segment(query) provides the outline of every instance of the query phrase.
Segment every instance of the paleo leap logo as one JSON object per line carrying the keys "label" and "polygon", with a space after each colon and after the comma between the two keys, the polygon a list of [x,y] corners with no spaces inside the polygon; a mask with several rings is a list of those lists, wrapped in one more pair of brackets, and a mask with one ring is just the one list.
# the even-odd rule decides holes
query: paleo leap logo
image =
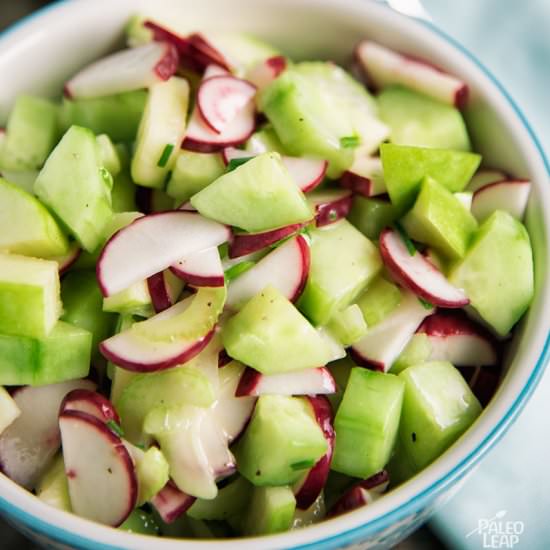
{"label": "paleo leap logo", "polygon": [[507,510],[500,510],[491,518],[487,518],[479,519],[477,527],[467,534],[466,539],[477,534],[481,539],[483,548],[495,549],[512,548],[518,543],[525,527],[523,521],[502,521],[507,514]]}

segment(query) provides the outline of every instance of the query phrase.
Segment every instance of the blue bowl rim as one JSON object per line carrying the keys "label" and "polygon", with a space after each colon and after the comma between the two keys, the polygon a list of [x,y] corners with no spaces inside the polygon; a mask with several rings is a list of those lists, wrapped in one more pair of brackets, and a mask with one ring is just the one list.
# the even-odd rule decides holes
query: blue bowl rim
{"label": "blue bowl rim", "polygon": [[[550,356],[550,334],[549,332],[537,362],[519,395],[499,421],[474,450],[445,475],[433,482],[407,502],[385,514],[373,519],[366,524],[329,537],[294,547],[297,550],[319,550],[339,547],[355,543],[379,532],[385,527],[396,523],[409,515],[413,515],[462,477],[485,456],[488,451],[502,438],[521,412],[533,394],[541,379]],[[511,95],[494,75],[462,44],[430,21],[424,19],[412,18],[419,24],[450,44],[476,65],[495,86],[506,100],[528,133],[550,177],[550,162],[541,144],[528,120]],[[71,532],[56,527],[22,509],[14,507],[11,503],[0,497],[0,511],[15,517],[17,521],[40,533],[66,544],[73,544],[82,548],[95,548],[89,544],[94,542]],[[74,0],[55,0],[50,4],[43,7],[13,23],[0,34],[0,40],[33,20],[40,17],[64,4],[68,4]],[[102,545],[105,550],[119,550],[119,547]],[[386,2],[373,0],[381,4]],[[393,9],[386,5],[386,9]]]}

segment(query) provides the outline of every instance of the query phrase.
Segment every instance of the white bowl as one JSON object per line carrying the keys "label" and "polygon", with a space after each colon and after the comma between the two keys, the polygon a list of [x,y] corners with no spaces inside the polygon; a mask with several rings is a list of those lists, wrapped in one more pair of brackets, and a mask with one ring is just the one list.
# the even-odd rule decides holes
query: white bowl
{"label": "white bowl", "polygon": [[187,548],[238,548],[242,550],[264,548],[335,548],[356,544],[362,548],[393,546],[413,530],[458,487],[458,483],[499,439],[517,416],[536,386],[549,355],[550,287],[546,282],[550,229],[549,169],[539,144],[521,113],[498,82],[462,47],[429,24],[399,15],[382,5],[364,0],[203,0],[116,0],[74,1],[57,3],[16,25],[0,37],[0,74],[4,75],[0,93],[0,124],[4,122],[15,97],[22,92],[58,95],[65,79],[78,68],[121,43],[123,25],[132,13],[145,13],[170,26],[184,30],[248,30],[272,43],[296,59],[328,58],[345,63],[358,39],[369,37],[384,44],[428,59],[468,82],[471,90],[471,101],[466,116],[476,150],[483,154],[485,163],[533,181],[533,189],[526,222],[535,248],[536,298],[528,314],[517,331],[507,365],[508,372],[495,397],[472,428],[440,458],[413,479],[373,504],[348,514],[305,529],[269,537],[217,541],[152,539],[111,529],[49,507],[0,474],[0,511],[17,528],[46,546],[56,548],[83,548],[179,550]]}

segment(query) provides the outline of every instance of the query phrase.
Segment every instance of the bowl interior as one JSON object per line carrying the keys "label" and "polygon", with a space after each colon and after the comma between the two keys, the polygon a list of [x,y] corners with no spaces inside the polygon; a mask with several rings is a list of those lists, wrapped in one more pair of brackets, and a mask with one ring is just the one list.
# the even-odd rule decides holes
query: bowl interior
{"label": "bowl interior", "polygon": [[[378,4],[360,0],[240,0],[229,3],[224,0],[158,0],[154,3],[143,0],[97,0],[93,3],[78,0],[58,4],[0,38],[0,74],[9,75],[0,88],[0,126],[4,123],[15,97],[22,92],[59,96],[64,80],[82,65],[121,44],[123,25],[131,14],[142,13],[180,31],[205,30],[209,32],[246,31],[264,38],[295,59],[330,59],[343,64],[349,62],[354,44],[361,38],[369,37],[386,45],[427,59],[464,79],[471,87],[471,102],[465,114],[476,149],[484,155],[484,165],[501,168],[516,176],[532,179],[534,186],[528,210],[527,223],[534,246],[536,270],[536,301],[516,334],[506,366],[508,372],[495,398],[470,431],[441,458],[408,483],[371,506],[309,529],[278,536],[269,545],[280,547],[317,541],[363,526],[359,534],[365,536],[419,508],[461,476],[501,433],[540,375],[543,351],[547,345],[549,321],[544,312],[550,307],[549,292],[545,279],[548,252],[550,203],[547,172],[542,155],[519,114],[483,69],[448,40],[422,23],[405,18]],[[147,548],[149,539],[124,534],[49,508],[0,475],[0,492],[11,505],[47,520],[51,524],[118,547]],[[154,544],[159,548],[184,547],[186,543],[164,540]],[[239,547],[257,547],[258,540],[239,541]],[[196,547],[199,543],[193,540],[188,547]],[[235,544],[215,542],[217,546]],[[386,514],[393,510],[391,519]]]}

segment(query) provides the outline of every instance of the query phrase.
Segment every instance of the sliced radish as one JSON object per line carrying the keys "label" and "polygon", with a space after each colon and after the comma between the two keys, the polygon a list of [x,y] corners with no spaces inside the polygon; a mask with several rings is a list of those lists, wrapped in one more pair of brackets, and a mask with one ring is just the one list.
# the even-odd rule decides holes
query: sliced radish
{"label": "sliced radish", "polygon": [[222,52],[221,52],[200,33],[193,33],[187,37],[187,39],[191,45],[192,54],[197,63],[205,67],[211,64],[215,64],[231,72],[231,65]]}
{"label": "sliced radish", "polygon": [[60,407],[60,415],[66,411],[79,411],[90,415],[105,423],[111,421],[120,424],[120,419],[112,403],[102,395],[94,391],[86,389],[76,389],[68,393],[64,398]]}
{"label": "sliced radish", "polygon": [[75,389],[87,389],[92,391],[96,388],[94,383],[88,380],[76,380],[38,387],[26,386],[15,390],[12,396],[21,413],[0,435],[0,470],[18,484],[28,489],[32,489],[59,448],[60,438],[58,416],[61,403],[66,394]]}
{"label": "sliced radish", "polygon": [[395,279],[417,295],[430,303],[440,307],[451,308],[460,308],[469,304],[469,300],[461,289],[455,288],[435,266],[420,253],[416,251],[412,256],[398,232],[392,229],[387,228],[381,232],[379,240],[380,252],[385,265]]}
{"label": "sliced radish", "polygon": [[231,75],[221,75],[208,78],[202,81],[197,92],[197,106],[204,122],[213,130],[220,135],[254,97],[256,93],[256,89],[254,85],[245,80],[237,78]]}
{"label": "sliced radish", "polygon": [[363,488],[368,490],[377,495],[383,494],[388,488],[390,479],[387,470],[381,470],[381,471],[362,481],[358,484]]}
{"label": "sliced radish", "polygon": [[439,360],[448,361],[457,366],[487,366],[496,365],[498,358],[495,344],[488,332],[467,317],[464,313],[459,311],[447,312],[440,311],[426,318],[416,332],[424,333],[428,336],[431,346],[430,360]]}
{"label": "sliced radish", "polygon": [[274,56],[260,62],[248,71],[246,75],[246,79],[255,85],[258,90],[265,88],[268,85],[286,69],[287,65],[287,61],[285,57],[281,56]]}
{"label": "sliced radish", "polygon": [[230,72],[216,64],[211,64],[206,67],[202,79],[203,81],[213,77],[220,76],[226,76],[231,74]]}
{"label": "sliced radish", "polygon": [[81,253],[81,249],[77,242],[73,242],[70,246],[69,251],[63,256],[56,257],[52,258],[47,258],[57,262],[59,266],[59,274],[60,276],[67,272],[78,259]]}
{"label": "sliced radish", "polygon": [[201,286],[214,287],[223,286],[225,282],[223,266],[220,257],[218,249],[214,247],[204,250],[181,259],[170,266],[171,271],[179,278],[194,286]]}
{"label": "sliced radish", "polygon": [[147,284],[153,308],[156,313],[160,313],[175,304],[182,291],[184,286],[184,282],[173,274],[168,269],[148,277]]}
{"label": "sliced radish", "polygon": [[350,352],[357,364],[385,372],[387,372],[402,351],[425,317],[433,313],[433,309],[427,309],[414,294],[405,290],[399,305],[379,323],[369,328],[367,334],[359,341],[351,346]]}
{"label": "sliced radish", "polygon": [[234,233],[229,243],[229,258],[240,258],[263,249],[279,241],[292,235],[307,225],[303,223],[296,223],[276,229],[257,233]]}
{"label": "sliced radish", "polygon": [[499,170],[487,169],[480,169],[474,175],[470,181],[467,187],[467,191],[474,192],[488,184],[491,183],[507,180],[509,179],[507,174]]}
{"label": "sliced radish", "polygon": [[364,39],[357,47],[356,55],[371,82],[375,87],[380,88],[394,84],[400,84],[427,95],[437,100],[460,108],[465,106],[468,98],[468,86],[461,80],[444,72],[425,61],[400,54],[373,42]]}
{"label": "sliced radish", "polygon": [[179,490],[173,482],[169,481],[164,487],[151,501],[151,503],[160,516],[163,521],[168,524],[172,523],[187,511],[195,501],[197,497],[193,497]]}
{"label": "sliced radish", "polygon": [[167,268],[181,258],[226,242],[231,235],[228,227],[207,219],[196,213],[178,210],[143,216],[113,235],[105,245],[99,257],[96,269],[99,285],[104,296],[106,297],[123,290],[138,282]]}
{"label": "sliced radish", "polygon": [[517,219],[521,221],[523,219],[530,193],[531,183],[526,180],[508,180],[488,184],[475,191],[472,202],[472,213],[480,224],[486,219],[496,210],[504,210]]}
{"label": "sliced radish", "polygon": [[218,368],[222,368],[234,361],[227,353],[225,349],[222,349],[219,354],[218,361]]}
{"label": "sliced radish", "polygon": [[266,256],[255,265],[229,284],[226,306],[232,309],[238,309],[251,298],[267,286],[272,285],[291,301],[297,300],[303,289],[308,277],[310,262],[310,252],[308,243],[303,236],[298,235],[277,248]]}
{"label": "sliced radish", "polygon": [[65,93],[72,98],[90,98],[111,95],[146,88],[159,81],[166,80],[176,72],[179,60],[178,52],[172,44],[165,42],[152,42],[147,44],[117,52],[99,60],[86,67],[65,84]]}
{"label": "sliced radish", "polygon": [[[281,158],[283,163],[298,186],[304,193],[311,191],[321,183],[325,177],[328,166],[328,162],[321,159],[302,157],[296,157],[282,156]],[[256,153],[232,147],[226,147],[222,153],[224,161],[227,165],[232,159],[248,158],[256,156]]]}
{"label": "sliced radish", "polygon": [[352,203],[352,191],[345,190],[336,190],[314,191],[307,196],[308,201],[313,208],[315,213],[315,223],[318,228],[335,222],[343,218],[347,217],[351,209]]}
{"label": "sliced radish", "polygon": [[307,510],[314,503],[321,493],[325,486],[330,471],[330,467],[335,444],[335,432],[333,426],[333,417],[332,408],[329,400],[324,396],[313,396],[309,395],[307,398],[312,408],[317,421],[322,430],[328,445],[327,451],[324,456],[320,458],[316,464],[294,488],[297,507],[302,510]]}
{"label": "sliced radish", "polygon": [[381,161],[379,157],[371,157],[364,155],[357,156],[352,165],[341,177],[340,184],[344,187],[351,190],[355,193],[366,197],[370,197],[387,193],[385,181],[383,175],[383,170]]}
{"label": "sliced radish", "polygon": [[302,395],[325,394],[335,393],[336,389],[336,385],[334,379],[329,370],[324,367],[308,369],[300,371],[268,375],[260,373],[251,368],[247,368],[243,373],[236,391],[235,395],[239,397],[244,396],[258,396],[267,394],[286,395]]}
{"label": "sliced radish", "polygon": [[62,412],[58,419],[63,448],[63,455],[67,477],[72,510],[79,516],[107,525],[117,527],[125,520],[135,507],[138,493],[138,485],[133,462],[126,448],[119,437],[114,434],[104,423],[93,416],[76,410]]}

